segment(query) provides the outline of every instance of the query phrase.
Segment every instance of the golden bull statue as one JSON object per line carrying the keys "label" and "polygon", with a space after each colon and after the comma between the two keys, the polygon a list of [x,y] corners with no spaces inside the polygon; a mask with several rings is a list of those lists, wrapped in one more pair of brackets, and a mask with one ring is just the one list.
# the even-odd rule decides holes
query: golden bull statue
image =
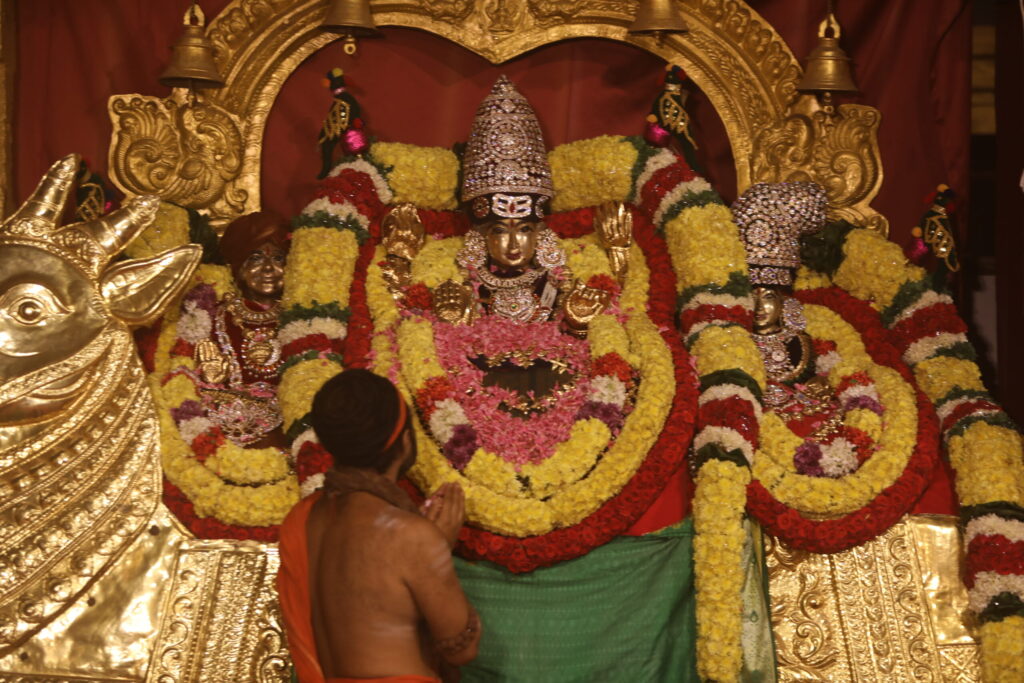
{"label": "golden bull statue", "polygon": [[[157,416],[129,328],[154,321],[184,289],[200,259],[200,247],[188,244],[147,259],[113,260],[134,237],[153,222],[160,201],[151,195],[133,198],[120,210],[93,221],[63,226],[58,224],[80,160],[74,154],[54,163],[30,198],[0,226],[0,680],[165,680],[279,680],[287,669],[279,628],[270,613],[270,580],[277,564],[272,550],[257,544],[189,540],[162,505]],[[214,641],[204,648],[193,647],[199,638]]]}

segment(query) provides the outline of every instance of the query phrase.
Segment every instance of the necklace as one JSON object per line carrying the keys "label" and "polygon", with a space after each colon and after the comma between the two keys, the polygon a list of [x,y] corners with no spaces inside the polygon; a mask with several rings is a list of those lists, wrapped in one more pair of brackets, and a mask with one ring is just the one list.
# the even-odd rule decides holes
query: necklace
{"label": "necklace", "polygon": [[535,284],[539,278],[545,274],[545,270],[529,270],[517,276],[510,278],[501,278],[491,273],[485,268],[473,269],[480,281],[492,291],[491,308],[493,312],[508,319],[520,322],[526,322],[532,320],[537,312],[539,301],[533,290]]}
{"label": "necklace", "polygon": [[[786,327],[778,332],[769,334],[752,334],[754,341],[759,350],[764,362],[767,375],[769,379],[780,384],[791,382],[801,375],[810,360],[810,340],[808,334],[796,329]],[[794,338],[799,339],[801,356],[799,362],[794,365],[791,360],[787,343]]]}
{"label": "necklace", "polygon": [[[233,323],[238,327],[242,334],[241,362],[249,372],[263,378],[275,377],[278,372],[281,360],[281,347],[277,338],[276,329],[280,308],[276,302],[266,310],[254,311],[244,304],[239,296],[235,295],[225,300],[222,310],[231,315]],[[231,372],[233,381],[241,382],[241,369],[234,353],[230,353],[231,345],[224,323],[223,311],[217,318],[216,332],[222,349],[233,361]]]}

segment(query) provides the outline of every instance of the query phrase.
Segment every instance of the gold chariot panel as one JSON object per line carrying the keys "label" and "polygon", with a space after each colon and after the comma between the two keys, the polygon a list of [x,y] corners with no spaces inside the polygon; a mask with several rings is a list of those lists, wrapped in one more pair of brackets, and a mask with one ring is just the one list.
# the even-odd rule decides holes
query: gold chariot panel
{"label": "gold chariot panel", "polygon": [[779,681],[786,683],[825,681],[832,683],[856,683],[882,680],[945,683],[968,683],[981,680],[977,646],[965,622],[968,596],[960,578],[961,536],[954,517],[949,516],[909,515],[877,538],[845,551],[825,556],[795,550],[769,536],[766,550]]}
{"label": "gold chariot panel", "polygon": [[[376,25],[416,28],[442,36],[498,64],[536,48],[567,39],[587,37],[627,42],[680,65],[707,95],[723,122],[733,151],[739,190],[761,181],[815,180],[827,188],[833,217],[887,232],[887,221],[869,206],[883,182],[877,141],[879,111],[866,105],[840,105],[835,116],[826,115],[814,97],[796,92],[802,68],[777,32],[744,2],[736,0],[695,0],[673,3],[690,28],[688,33],[657,38],[627,34],[637,3],[607,0],[500,0],[486,3],[461,0],[399,2],[376,0],[370,3]],[[181,90],[166,98],[135,94],[113,95],[107,105],[113,125],[109,164],[112,181],[127,194],[153,193],[173,202],[205,212],[218,224],[260,208],[260,159],[267,116],[286,78],[308,56],[338,37],[319,28],[328,4],[322,0],[233,0],[209,25],[206,32],[215,49],[215,62],[228,83],[223,89],[203,91],[199,102],[190,106]]]}

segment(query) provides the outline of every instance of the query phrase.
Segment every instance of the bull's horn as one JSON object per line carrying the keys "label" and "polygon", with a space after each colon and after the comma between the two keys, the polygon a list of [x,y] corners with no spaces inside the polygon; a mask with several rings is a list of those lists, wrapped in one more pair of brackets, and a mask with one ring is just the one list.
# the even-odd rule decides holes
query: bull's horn
{"label": "bull's horn", "polygon": [[138,234],[152,223],[156,216],[160,201],[158,197],[153,195],[141,195],[126,201],[122,207],[92,221],[76,224],[66,227],[87,234],[103,251],[107,261],[95,264],[98,268],[102,268],[109,260],[115,256]]}
{"label": "bull's horn", "polygon": [[6,231],[12,228],[19,231],[27,230],[40,236],[46,232],[52,232],[63,210],[68,194],[74,183],[80,160],[79,154],[70,154],[53,164],[43,177],[34,191],[15,213],[2,223],[1,231]]}

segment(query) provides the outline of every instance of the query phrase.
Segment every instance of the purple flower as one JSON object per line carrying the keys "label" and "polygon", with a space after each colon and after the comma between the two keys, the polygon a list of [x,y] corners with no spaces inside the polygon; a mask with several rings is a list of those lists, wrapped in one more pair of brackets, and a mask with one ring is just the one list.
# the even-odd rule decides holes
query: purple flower
{"label": "purple flower", "polygon": [[795,450],[794,459],[794,465],[799,473],[808,476],[822,477],[826,474],[819,464],[823,453],[817,444],[805,442]]}
{"label": "purple flower", "polygon": [[209,311],[215,308],[217,303],[217,297],[213,286],[203,283],[193,288],[184,298],[183,302],[194,302],[196,306]]}
{"label": "purple flower", "polygon": [[844,405],[844,410],[848,411],[859,408],[865,408],[879,415],[883,414],[884,410],[882,406],[877,400],[870,396],[866,395],[858,395],[849,398]]}
{"label": "purple flower", "polygon": [[172,418],[176,424],[180,424],[186,420],[197,417],[203,417],[207,413],[200,403],[190,399],[185,401],[179,407],[170,409]]}
{"label": "purple flower", "polygon": [[446,457],[456,469],[461,471],[470,461],[478,447],[478,437],[472,426],[465,424],[459,424],[454,427],[452,436],[445,445],[443,450]]}
{"label": "purple flower", "polygon": [[614,404],[591,401],[587,401],[582,405],[578,411],[575,420],[581,420],[591,418],[595,418],[605,423],[613,434],[617,434],[621,429],[625,419],[622,409],[618,406]]}

